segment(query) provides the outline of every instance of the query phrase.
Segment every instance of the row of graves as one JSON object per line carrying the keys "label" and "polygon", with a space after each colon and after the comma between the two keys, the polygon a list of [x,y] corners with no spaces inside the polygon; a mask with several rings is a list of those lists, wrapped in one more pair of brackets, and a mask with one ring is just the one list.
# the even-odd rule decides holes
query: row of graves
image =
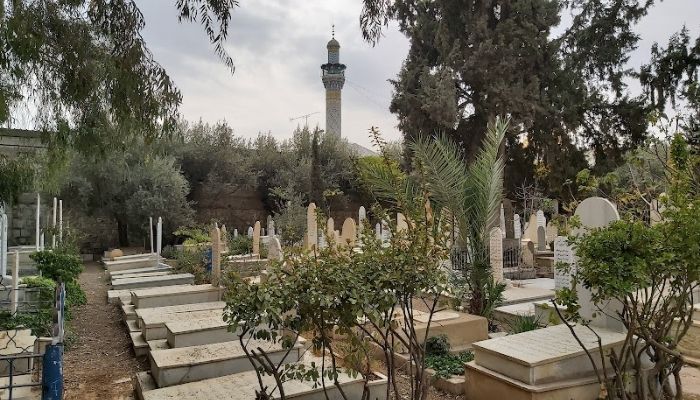
{"label": "row of graves", "polygon": [[[576,339],[568,326],[562,323],[552,304],[555,291],[572,285],[572,275],[576,270],[577,257],[567,238],[559,235],[555,225],[547,222],[543,212],[537,211],[523,228],[517,213],[513,217],[513,238],[525,264],[535,270],[535,274],[516,274],[513,265],[508,265],[509,249],[507,243],[504,213],[501,207],[500,225],[490,229],[490,257],[494,280],[506,283],[505,304],[496,310],[495,317],[504,327],[511,319],[523,316],[533,316],[541,328],[517,334],[502,332],[488,333],[488,323],[484,318],[449,309],[438,310],[433,317],[428,336],[446,335],[455,353],[468,349],[474,353],[474,360],[466,364],[464,376],[453,376],[448,379],[435,378],[432,383],[437,387],[454,394],[465,394],[468,400],[505,398],[561,400],[598,398],[601,389],[595,369],[600,369],[602,356],[595,358],[595,367],[586,354],[620,348],[626,339],[626,330],[616,315],[620,308],[615,303],[593,304],[589,289],[577,287],[582,318],[591,322],[588,326],[574,325]],[[344,220],[341,230],[335,230],[335,220],[328,218],[325,225],[317,220],[315,205],[311,204],[307,211],[307,232],[304,245],[308,249],[327,246],[326,237],[335,238],[335,243],[347,243],[362,251],[357,228],[365,225],[367,214],[364,207],[359,208],[357,225],[352,217]],[[604,227],[620,218],[616,206],[607,199],[593,196],[580,203],[575,212],[581,226],[573,231],[573,235],[585,235],[589,230]],[[700,366],[700,321],[696,320],[678,347],[686,362]],[[390,233],[385,222],[375,224],[376,237],[388,243]],[[426,315],[420,312],[415,315],[418,337],[424,335]],[[650,212],[652,224],[661,221],[657,202],[653,202]],[[407,227],[405,216],[397,214],[396,225],[398,230]],[[566,272],[553,266],[566,263],[569,267]],[[454,265],[456,260],[446,260],[445,266]],[[700,303],[696,309],[700,318]]]}
{"label": "row of graves", "polygon": [[[108,302],[120,306],[127,331],[131,335],[135,356],[148,358],[149,370],[137,373],[133,380],[137,397],[142,400],[176,399],[255,399],[255,390],[259,387],[254,366],[246,355],[238,333],[229,331],[229,326],[224,320],[224,288],[219,285],[223,273],[234,268],[251,283],[259,282],[266,277],[265,267],[271,259],[281,259],[282,251],[278,236],[263,235],[259,221],[248,231],[253,240],[253,253],[244,255],[229,255],[226,240],[226,228],[215,226],[211,229],[211,284],[194,284],[194,275],[177,273],[156,252],[124,256],[119,251],[107,253],[103,261],[113,289],[108,291]],[[308,345],[302,338],[291,349],[250,338],[245,338],[246,348],[263,348],[272,361],[310,364],[319,361],[307,351]],[[313,400],[326,398],[322,391],[311,382],[289,381],[284,386],[286,397],[302,400]],[[360,399],[364,383],[359,377],[342,374],[340,378],[344,392],[354,398]],[[381,393],[387,389],[381,379],[371,390]],[[259,253],[263,245],[267,246],[268,259],[261,259]],[[333,388],[329,394],[331,399],[340,398],[338,393],[333,394]],[[268,223],[267,233],[274,233],[274,228]],[[270,376],[269,386],[275,386]]]}
{"label": "row of graves", "polygon": [[[134,384],[138,398],[144,400],[183,398],[214,399],[251,399],[259,386],[253,365],[245,354],[237,331],[232,333],[223,318],[224,289],[217,284],[226,270],[233,267],[254,284],[266,278],[266,267],[271,260],[282,260],[283,251],[272,221],[268,221],[266,236],[259,221],[247,230],[253,241],[253,254],[229,256],[226,246],[226,227],[213,226],[211,230],[211,271],[213,284],[195,284],[192,274],[177,273],[158,255],[159,243],[151,253],[125,256],[118,252],[106,254],[104,264],[112,284],[107,300],[121,307],[125,325],[132,339],[135,355],[148,358],[150,370],[136,373]],[[475,359],[465,365],[464,375],[433,379],[432,383],[439,389],[476,400],[497,398],[565,400],[597,398],[600,388],[594,368],[582,346],[591,351],[620,348],[625,339],[625,329],[615,317],[615,304],[592,304],[589,291],[578,287],[582,316],[589,320],[595,333],[583,326],[574,326],[580,344],[565,324],[556,323],[551,304],[555,289],[571,286],[571,275],[554,269],[551,277],[524,279],[507,275],[504,227],[500,225],[490,231],[491,262],[494,278],[507,283],[506,304],[495,313],[505,319],[523,315],[536,315],[542,328],[518,334],[490,333],[487,319],[445,307],[435,312],[428,327],[429,313],[417,311],[413,317],[418,337],[445,335],[450,343],[452,352],[472,351]],[[308,250],[344,242],[361,252],[360,231],[368,219],[364,206],[359,209],[356,219],[347,217],[338,230],[332,217],[320,222],[314,205],[307,209],[307,231],[303,244]],[[533,221],[537,229],[528,230],[528,223],[519,239],[525,247],[535,243],[535,254],[545,253],[552,263],[568,263],[575,272],[576,254],[564,236],[548,236],[546,222],[537,222],[538,212]],[[605,226],[620,218],[615,205],[603,198],[593,197],[582,202],[575,211],[582,225],[575,234],[585,234],[587,230]],[[269,356],[286,363],[320,364],[319,359],[308,351],[309,344],[301,337],[291,351],[246,337],[246,347],[263,347]],[[332,386],[327,396],[313,383],[292,380],[284,383],[286,397],[297,399],[341,398]],[[680,347],[685,357],[700,359],[700,320],[691,329]],[[342,387],[349,399],[361,398],[363,380],[341,373]],[[383,398],[387,382],[380,376],[372,385],[372,398]],[[390,231],[384,222],[374,226],[377,237],[388,242]],[[396,223],[397,229],[407,228],[405,217],[398,213]],[[260,259],[261,246],[267,246],[268,259]],[[553,241],[553,250],[539,244]],[[529,238],[530,233],[540,237],[535,240]],[[446,269],[452,264],[452,260],[446,260]],[[328,244],[326,237],[334,239]]]}

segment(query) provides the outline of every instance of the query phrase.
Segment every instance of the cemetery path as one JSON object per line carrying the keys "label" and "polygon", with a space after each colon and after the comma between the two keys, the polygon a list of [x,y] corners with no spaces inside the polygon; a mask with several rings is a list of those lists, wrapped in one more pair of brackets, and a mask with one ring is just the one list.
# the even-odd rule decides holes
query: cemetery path
{"label": "cemetery path", "polygon": [[80,277],[80,284],[87,296],[87,304],[73,311],[73,320],[68,323],[70,331],[77,337],[76,343],[72,344],[65,353],[64,371],[66,394],[64,398],[68,400],[75,399],[87,400],[96,399],[133,399],[133,391],[131,378],[135,372],[145,369],[145,365],[137,361],[132,351],[129,336],[124,327],[118,306],[106,304],[107,280],[103,269],[97,262],[87,262],[84,270]]}

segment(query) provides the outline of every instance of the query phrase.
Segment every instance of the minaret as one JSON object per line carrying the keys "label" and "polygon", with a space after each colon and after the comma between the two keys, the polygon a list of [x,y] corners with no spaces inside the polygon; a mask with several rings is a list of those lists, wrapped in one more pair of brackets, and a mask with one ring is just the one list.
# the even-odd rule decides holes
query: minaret
{"label": "minaret", "polygon": [[322,81],[326,90],[326,132],[332,134],[339,136],[341,135],[341,93],[345,80],[345,73],[346,65],[339,63],[339,51],[340,47],[339,43],[334,36],[334,27],[333,25],[332,39],[327,43],[328,59],[328,63],[321,65],[322,73]]}

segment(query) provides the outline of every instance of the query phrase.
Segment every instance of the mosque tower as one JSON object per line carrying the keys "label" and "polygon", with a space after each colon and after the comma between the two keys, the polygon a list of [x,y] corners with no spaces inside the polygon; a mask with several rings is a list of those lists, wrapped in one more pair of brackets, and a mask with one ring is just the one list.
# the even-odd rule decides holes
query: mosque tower
{"label": "mosque tower", "polygon": [[345,72],[346,66],[339,61],[339,53],[340,45],[334,36],[334,27],[333,25],[332,39],[327,43],[328,59],[328,63],[321,65],[322,73],[322,81],[326,90],[326,132],[332,134],[339,136],[341,135],[341,94],[345,79]]}

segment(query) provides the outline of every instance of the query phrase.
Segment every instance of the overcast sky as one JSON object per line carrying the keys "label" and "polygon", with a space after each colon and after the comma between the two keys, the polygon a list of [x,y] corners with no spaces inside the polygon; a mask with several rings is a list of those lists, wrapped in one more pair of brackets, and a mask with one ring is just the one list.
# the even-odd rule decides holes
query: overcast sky
{"label": "overcast sky", "polygon": [[[377,46],[373,47],[362,40],[359,24],[361,0],[272,0],[242,1],[235,11],[226,46],[237,67],[233,75],[214,54],[200,25],[178,23],[173,0],[137,0],[147,23],[143,36],[156,59],[164,66],[183,94],[182,114],[190,121],[201,119],[207,122],[226,120],[239,136],[254,137],[260,132],[268,132],[281,139],[290,137],[293,130],[301,120],[290,121],[290,117],[319,112],[309,118],[309,125],[325,127],[324,89],[320,79],[320,65],[326,61],[326,44],[330,37],[331,24],[336,23],[336,38],[341,44],[341,61],[347,65],[343,102],[342,134],[351,141],[369,147],[368,128],[377,125],[387,139],[398,139],[400,135],[396,128],[397,120],[388,110],[392,89],[387,80],[396,77],[408,49],[408,41],[392,26]],[[700,0],[666,0],[656,6],[637,28],[642,37],[639,48],[632,56],[631,64],[636,66],[648,60],[650,47],[655,41],[663,43],[685,23],[695,38],[700,30]]]}

